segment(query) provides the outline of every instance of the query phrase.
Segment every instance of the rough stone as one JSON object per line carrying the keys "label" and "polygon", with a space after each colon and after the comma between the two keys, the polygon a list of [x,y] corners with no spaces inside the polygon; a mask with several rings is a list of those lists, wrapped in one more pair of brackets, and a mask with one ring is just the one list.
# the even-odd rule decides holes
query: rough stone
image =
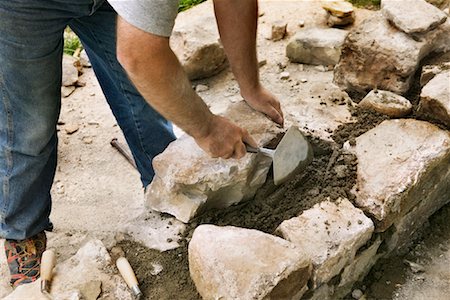
{"label": "rough stone", "polygon": [[350,263],[354,258],[358,249],[369,241],[372,235],[374,228],[373,222],[368,218],[364,214],[360,209],[356,208],[346,199],[341,199],[335,203],[327,201],[317,204],[312,208],[303,212],[300,216],[285,221],[278,227],[276,231],[280,236],[297,245],[302,249],[307,256],[311,257],[313,264],[313,288],[317,287],[339,274],[344,267]]}
{"label": "rough stone", "polygon": [[376,254],[382,241],[379,237],[373,244],[366,249],[359,253],[351,263],[351,264],[346,267],[345,268],[341,275],[341,279],[338,286],[336,294],[339,296],[343,297],[348,294],[351,290],[355,282],[361,281],[362,279],[366,277],[372,267],[373,267],[382,254]]}
{"label": "rough stone", "polygon": [[280,73],[280,79],[285,80],[289,79],[290,75],[290,73],[285,71],[285,72]]}
{"label": "rough stone", "polygon": [[349,25],[354,23],[355,21],[355,14],[353,13],[349,15],[344,17],[338,17],[331,14],[328,14],[327,19],[327,25],[330,27],[341,27]]}
{"label": "rough stone", "polygon": [[441,24],[444,23],[447,18],[446,14],[436,7],[428,3],[424,0],[381,0],[381,8],[382,14],[398,28],[403,31],[409,34],[427,32],[437,27]]}
{"label": "rough stone", "polygon": [[349,2],[342,0],[327,0],[322,2],[322,7],[330,14],[337,17],[346,17],[354,12],[354,10],[353,5]]}
{"label": "rough stone", "polygon": [[[219,40],[219,35],[212,7],[201,14],[197,13],[197,9],[203,9],[197,7],[183,12],[178,15],[170,41],[171,47],[179,59],[185,70],[190,80],[206,78],[216,74],[223,70],[227,65],[227,60],[224,49]],[[212,1],[208,1],[200,5],[203,6],[212,5]]]}
{"label": "rough stone", "polygon": [[84,67],[88,68],[92,67],[90,60],[87,54],[85,49],[83,49],[80,53],[80,62],[83,68]]}
{"label": "rough stone", "polygon": [[76,84],[78,80],[78,68],[74,65],[78,63],[78,59],[74,57],[69,55],[64,54],[63,56],[62,69],[63,73],[62,74],[62,86],[72,86]]}
{"label": "rough stone", "polygon": [[286,36],[287,32],[287,23],[284,21],[278,20],[273,23],[271,29],[271,40],[276,41],[281,40]]}
{"label": "rough stone", "polygon": [[[155,177],[148,189],[146,194],[148,207],[154,210],[171,214],[181,221],[186,222],[206,208],[223,208],[253,197],[259,187],[264,183],[272,161],[268,157],[261,154],[248,154],[240,160],[230,159],[210,158],[195,142],[191,137],[185,135],[169,145],[165,151],[154,159]],[[265,145],[283,131],[263,115],[253,110],[244,102],[232,103],[225,114],[230,119],[248,130],[260,145]]]}
{"label": "rough stone", "polygon": [[290,41],[286,49],[286,54],[291,62],[319,65],[336,65],[341,55],[341,49],[348,32],[343,30],[332,28],[321,29],[319,28],[310,28],[299,31]]}
{"label": "rough stone", "polygon": [[198,84],[200,85],[197,85],[195,89],[197,93],[204,92],[209,90],[209,87],[208,86],[203,84]]}
{"label": "rough stone", "polygon": [[373,110],[380,113],[385,114],[391,117],[397,118],[407,116],[412,110],[412,105],[409,100],[401,96],[394,93],[388,91],[376,90],[372,90],[359,104],[358,106],[365,109]]}
{"label": "rough stone", "polygon": [[61,95],[64,99],[65,98],[69,96],[75,91],[76,87],[74,86],[61,86]]}
{"label": "rough stone", "polygon": [[436,75],[448,70],[450,70],[450,62],[446,62],[438,65],[427,65],[422,67],[422,71],[421,75],[420,82],[421,87],[425,86],[428,82],[436,76]]}
{"label": "rough stone", "polygon": [[[112,264],[110,256],[101,241],[94,240],[87,243],[72,257],[61,263],[57,263],[53,272],[53,276],[51,290],[51,295],[55,300],[76,299],[94,299],[92,298],[87,298],[96,288],[92,289],[85,295],[81,294],[88,291],[85,288],[93,282],[101,283],[103,292],[114,299],[127,300],[131,300],[132,296],[122,278],[118,275],[111,275]],[[40,293],[40,282],[39,280],[34,283],[21,286],[16,289],[4,299],[10,300],[15,299],[49,299]]]}
{"label": "rough stone", "polygon": [[439,193],[435,194],[434,191],[439,191],[450,183],[447,175],[450,164],[450,133],[440,129],[436,126],[427,122],[410,119],[398,119],[385,121],[356,139],[356,145],[351,148],[348,142],[343,146],[356,154],[358,160],[357,183],[355,187],[356,205],[376,220],[376,231],[384,231],[422,201],[436,201],[436,197],[440,197]]}
{"label": "rough stone", "polygon": [[447,51],[450,47],[450,22],[448,21],[432,31],[419,37],[414,38],[390,25],[388,21],[382,17],[380,13],[375,13],[351,31],[347,37],[342,49],[341,59],[334,69],[334,82],[346,91],[365,93],[370,90],[375,89],[387,90],[400,94],[405,94],[411,86],[413,77],[422,59],[433,51]]}
{"label": "rough stone", "polygon": [[307,283],[311,273],[311,263],[307,254],[293,244],[282,239],[259,231],[232,227],[221,227],[210,225],[201,225],[195,231],[189,245],[189,267],[192,278],[202,298],[206,300],[215,299],[300,299],[307,287]]}
{"label": "rough stone", "polygon": [[423,88],[420,97],[420,101],[418,109],[418,114],[427,119],[438,122],[443,124],[450,129],[450,70],[445,72],[437,75],[426,84]]}

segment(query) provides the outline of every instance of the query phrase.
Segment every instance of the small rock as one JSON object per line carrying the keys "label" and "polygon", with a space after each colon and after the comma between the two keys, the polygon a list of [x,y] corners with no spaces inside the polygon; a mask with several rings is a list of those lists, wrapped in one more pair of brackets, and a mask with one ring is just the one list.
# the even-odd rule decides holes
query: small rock
{"label": "small rock", "polygon": [[305,21],[301,20],[298,22],[298,26],[301,28],[303,28],[305,25]]}
{"label": "small rock", "polygon": [[68,135],[72,135],[73,134],[79,130],[79,126],[76,124],[67,124],[69,125],[65,125],[65,131]]}
{"label": "small rock", "polygon": [[84,284],[79,286],[78,288],[82,295],[84,300],[95,300],[98,298],[102,291],[102,281],[96,280],[98,281],[90,281]]}
{"label": "small rock", "polygon": [[122,248],[118,246],[114,246],[110,251],[111,255],[116,258],[120,257],[124,257],[125,255],[125,253]]}
{"label": "small rock", "polygon": [[290,78],[290,73],[285,71],[286,72],[282,72],[280,75],[280,79],[282,80],[286,80]]}
{"label": "small rock", "polygon": [[403,1],[393,0],[383,0],[381,3],[381,9],[383,16],[395,25],[399,29],[408,34],[415,33],[420,33],[427,32],[434,29],[446,21],[447,15],[439,9],[423,0],[408,0],[407,5]]}
{"label": "small rock", "polygon": [[163,269],[163,266],[159,264],[155,263],[152,263],[153,270],[150,273],[154,276],[158,275]]}
{"label": "small rock", "polygon": [[325,66],[321,65],[317,65],[319,66],[315,66],[314,69],[320,72],[322,72],[326,71]]}
{"label": "small rock", "polygon": [[421,87],[425,86],[428,82],[436,76],[436,75],[448,70],[450,70],[450,62],[446,62],[438,65],[431,65],[423,66],[421,75],[420,82]]}
{"label": "small rock", "polygon": [[196,89],[195,89],[197,93],[204,92],[209,90],[209,87],[206,85],[202,84],[198,84],[196,87]]}
{"label": "small rock", "polygon": [[343,178],[347,177],[347,173],[348,167],[345,165],[338,165],[334,167],[334,171],[336,172],[336,177],[339,178]]}
{"label": "small rock", "polygon": [[346,1],[342,0],[328,0],[322,2],[322,7],[330,14],[337,17],[345,17],[354,12],[354,9],[352,4]]}
{"label": "small rock", "polygon": [[266,65],[267,64],[267,60],[265,59],[261,60],[258,62],[258,67],[261,67]]}
{"label": "small rock", "polygon": [[93,143],[93,139],[90,137],[83,137],[82,140],[84,144],[91,144]]}
{"label": "small rock", "polygon": [[291,39],[286,48],[286,54],[291,62],[302,63],[317,65],[334,65],[338,62],[341,55],[341,49],[348,32],[344,30],[332,28],[320,29],[322,28],[308,28],[300,31]]}
{"label": "small rock", "polygon": [[358,106],[362,108],[374,110],[375,111],[396,118],[403,117],[409,114],[412,110],[412,105],[409,100],[401,96],[389,91],[377,90],[373,90],[368,93],[366,97],[360,102]]}
{"label": "small rock", "polygon": [[404,262],[407,266],[408,265],[413,273],[421,273],[425,272],[425,270],[424,266],[410,261],[405,259]]}
{"label": "small rock", "polygon": [[62,86],[70,86],[75,85],[75,84],[78,80],[78,70],[76,66],[78,62],[78,61],[75,57],[68,55],[64,54],[63,56],[62,69],[63,73],[62,74]]}
{"label": "small rock", "polygon": [[363,292],[361,290],[357,289],[356,289],[352,291],[352,297],[357,300],[358,300],[363,296]]}
{"label": "small rock", "polygon": [[63,183],[59,181],[57,182],[56,183],[56,190],[57,194],[64,194],[65,192],[65,188]]}
{"label": "small rock", "polygon": [[341,27],[349,25],[354,23],[355,21],[355,17],[354,13],[351,13],[350,15],[343,17],[339,17],[328,14],[327,23],[328,26],[331,27]]}
{"label": "small rock", "polygon": [[450,70],[445,72],[437,75],[426,84],[422,90],[420,97],[420,101],[418,109],[418,114],[427,119],[439,122],[450,128]]}
{"label": "small rock", "polygon": [[61,96],[64,98],[68,97],[75,91],[76,87],[74,86],[61,86]]}
{"label": "small rock", "polygon": [[300,79],[301,84],[302,83],[305,83],[309,81],[305,78],[304,78]]}
{"label": "small rock", "polygon": [[85,50],[83,49],[80,54],[80,62],[83,67],[91,68],[91,64],[88,56]]}
{"label": "small rock", "polygon": [[287,23],[284,21],[278,20],[280,21],[277,21],[272,24],[271,35],[271,40],[276,41],[283,39],[286,36],[287,32]]}

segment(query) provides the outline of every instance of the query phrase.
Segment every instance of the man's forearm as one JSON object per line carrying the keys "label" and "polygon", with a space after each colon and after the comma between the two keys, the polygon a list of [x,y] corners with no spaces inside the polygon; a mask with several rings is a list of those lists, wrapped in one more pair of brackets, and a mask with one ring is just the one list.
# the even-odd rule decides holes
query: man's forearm
{"label": "man's forearm", "polygon": [[204,102],[193,90],[190,83],[174,53],[170,49],[168,39],[151,35],[132,26],[119,18],[118,23],[118,57],[122,64],[126,68],[128,75],[144,98],[151,101],[151,105],[167,119],[173,122],[194,138],[209,134],[207,126],[212,114]]}
{"label": "man's forearm", "polygon": [[241,88],[241,93],[245,95],[251,93],[259,84],[259,75],[256,51],[256,41],[257,23],[258,7],[257,0],[214,0],[214,4],[217,22],[223,44],[233,72]]}

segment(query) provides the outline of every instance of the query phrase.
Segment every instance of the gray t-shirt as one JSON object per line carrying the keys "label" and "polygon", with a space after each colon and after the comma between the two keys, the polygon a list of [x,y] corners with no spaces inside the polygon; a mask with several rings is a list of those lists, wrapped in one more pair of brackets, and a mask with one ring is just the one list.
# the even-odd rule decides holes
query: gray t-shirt
{"label": "gray t-shirt", "polygon": [[115,9],[117,13],[129,23],[147,32],[157,35],[167,37],[171,35],[178,9],[179,0],[108,0],[111,6]]}

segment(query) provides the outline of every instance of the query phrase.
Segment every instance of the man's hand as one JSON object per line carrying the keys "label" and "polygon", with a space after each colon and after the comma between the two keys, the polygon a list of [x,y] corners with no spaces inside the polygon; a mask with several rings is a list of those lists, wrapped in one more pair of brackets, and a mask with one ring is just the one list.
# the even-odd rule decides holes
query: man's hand
{"label": "man's hand", "polygon": [[219,116],[214,115],[208,124],[208,128],[205,135],[201,136],[193,136],[199,146],[212,157],[231,158],[240,159],[247,153],[245,145],[246,144],[256,148],[257,144],[247,131],[237,126],[227,119]]}
{"label": "man's hand", "polygon": [[273,121],[281,126],[285,125],[284,124],[284,118],[283,113],[281,109],[280,103],[276,97],[262,86],[258,86],[256,89],[248,91],[241,91],[241,95],[252,108],[264,114],[268,117]]}

